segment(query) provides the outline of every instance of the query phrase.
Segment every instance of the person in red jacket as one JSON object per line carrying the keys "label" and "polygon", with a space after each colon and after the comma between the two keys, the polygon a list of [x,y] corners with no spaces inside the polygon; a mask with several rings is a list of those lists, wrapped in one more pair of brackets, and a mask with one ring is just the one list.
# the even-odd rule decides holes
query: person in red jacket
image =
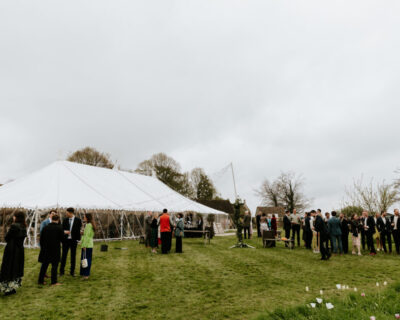
{"label": "person in red jacket", "polygon": [[168,210],[164,209],[162,214],[160,218],[160,223],[161,243],[161,248],[162,254],[166,254],[170,251],[171,245],[171,230],[170,217],[168,214]]}

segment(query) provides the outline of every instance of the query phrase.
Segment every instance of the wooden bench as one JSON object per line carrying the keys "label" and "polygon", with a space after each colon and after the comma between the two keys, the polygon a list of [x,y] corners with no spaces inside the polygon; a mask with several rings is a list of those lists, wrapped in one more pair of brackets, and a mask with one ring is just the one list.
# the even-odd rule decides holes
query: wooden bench
{"label": "wooden bench", "polygon": [[284,243],[289,245],[287,247],[290,249],[294,249],[294,240],[290,239],[284,240],[280,237],[280,233],[278,230],[278,237],[275,237],[274,232],[275,231],[266,231],[264,230],[262,234],[263,247],[266,248],[276,247],[276,242],[286,242]]}

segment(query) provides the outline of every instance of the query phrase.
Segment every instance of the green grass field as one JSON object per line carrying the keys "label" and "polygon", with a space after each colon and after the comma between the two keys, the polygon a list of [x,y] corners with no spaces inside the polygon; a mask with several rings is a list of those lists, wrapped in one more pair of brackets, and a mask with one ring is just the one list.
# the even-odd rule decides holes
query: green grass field
{"label": "green grass field", "polygon": [[[375,257],[364,256],[360,257],[350,255],[334,257],[328,262],[320,261],[318,255],[299,247],[291,251],[281,246],[271,249],[263,249],[259,238],[248,241],[257,249],[227,249],[236,242],[234,237],[213,238],[211,245],[205,245],[201,239],[184,239],[184,254],[154,255],[142,245],[135,241],[112,242],[108,252],[100,252],[98,243],[95,247],[91,279],[87,282],[68,276],[59,279],[64,284],[59,287],[40,287],[36,284],[40,266],[37,262],[38,250],[26,250],[26,264],[23,286],[15,296],[0,297],[0,319],[192,319],[369,319],[370,314],[380,319],[394,319],[394,313],[400,313],[400,260],[399,256],[382,254]],[[334,304],[335,308],[329,311],[324,307],[313,309],[306,306],[318,297],[320,289],[324,290],[323,299]],[[357,293],[335,289],[337,283],[359,288]],[[116,250],[115,247],[126,247],[128,250]],[[378,281],[382,284],[379,288],[374,284]],[[389,282],[386,287],[381,286],[384,281]],[[360,292],[365,292],[367,297],[361,297]],[[374,299],[380,299],[376,307]],[[305,289],[306,285],[310,288],[308,293]]]}

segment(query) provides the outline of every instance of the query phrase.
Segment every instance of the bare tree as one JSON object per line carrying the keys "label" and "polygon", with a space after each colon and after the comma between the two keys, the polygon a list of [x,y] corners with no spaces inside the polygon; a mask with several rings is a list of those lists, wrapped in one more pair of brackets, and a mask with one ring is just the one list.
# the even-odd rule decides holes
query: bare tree
{"label": "bare tree", "polygon": [[282,206],[282,204],[280,201],[280,187],[278,181],[275,181],[271,183],[267,178],[262,184],[260,190],[256,190],[256,194],[262,199],[262,204],[267,206],[278,207]]}
{"label": "bare tree", "polygon": [[67,160],[73,162],[94,166],[108,168],[112,169],[114,166],[113,162],[110,159],[110,154],[100,152],[93,148],[89,147],[84,148],[76,151],[68,156]]}
{"label": "bare tree", "polygon": [[386,211],[395,203],[399,200],[399,193],[394,184],[388,184],[383,181],[380,183],[374,183],[373,178],[365,185],[363,181],[363,176],[361,178],[354,180],[352,185],[350,189],[346,187],[346,194],[348,199],[345,203],[349,206],[361,207],[366,210],[372,213],[376,213],[382,211]]}
{"label": "bare tree", "polygon": [[169,171],[180,173],[181,168],[178,162],[164,153],[159,153],[153,155],[150,159],[140,162],[135,172],[145,175],[152,175],[153,172],[158,173],[157,171],[167,171],[164,169],[169,169]]}
{"label": "bare tree", "polygon": [[277,206],[282,206],[291,211],[294,209],[302,210],[306,208],[309,204],[310,200],[305,196],[303,192],[304,184],[304,180],[301,175],[297,175],[293,172],[282,172],[277,179],[272,182],[265,180],[262,185],[259,191],[255,192],[262,198],[264,205]]}

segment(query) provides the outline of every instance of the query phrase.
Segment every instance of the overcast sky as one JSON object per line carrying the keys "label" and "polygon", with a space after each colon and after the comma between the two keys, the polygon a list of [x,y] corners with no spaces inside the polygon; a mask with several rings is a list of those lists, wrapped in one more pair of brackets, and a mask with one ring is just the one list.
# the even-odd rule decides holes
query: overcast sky
{"label": "overcast sky", "polygon": [[[394,170],[400,166],[399,130],[400,106],[400,1],[237,1],[233,0],[169,1],[102,1],[27,1],[5,0],[0,2],[0,183],[16,178],[66,156],[78,148],[90,146],[109,153],[124,168],[135,168],[139,162],[158,152],[164,152],[173,157],[187,170],[200,166],[212,175],[233,161],[239,195],[247,200],[252,210],[260,203],[254,192],[265,178],[273,179],[282,171],[290,170],[303,174],[306,180],[306,194],[314,200],[313,205],[328,210],[337,208],[344,195],[344,187],[361,175],[391,182],[395,177]],[[234,198],[231,178],[228,173],[215,181],[223,196]]]}

